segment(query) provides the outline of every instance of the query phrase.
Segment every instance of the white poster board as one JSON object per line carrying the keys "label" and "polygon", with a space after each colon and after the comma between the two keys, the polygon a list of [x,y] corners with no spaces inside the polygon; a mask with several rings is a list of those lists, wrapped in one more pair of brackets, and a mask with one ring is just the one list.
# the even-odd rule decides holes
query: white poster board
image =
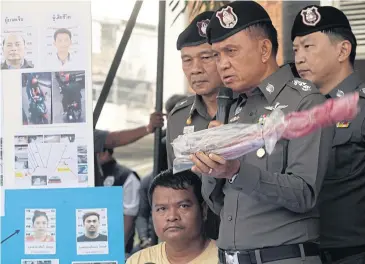
{"label": "white poster board", "polygon": [[4,187],[8,189],[47,188],[65,188],[94,186],[93,133],[91,63],[91,1],[21,1],[13,0],[1,2],[1,84],[3,100],[3,123],[6,124],[2,132],[3,140],[3,157]]}

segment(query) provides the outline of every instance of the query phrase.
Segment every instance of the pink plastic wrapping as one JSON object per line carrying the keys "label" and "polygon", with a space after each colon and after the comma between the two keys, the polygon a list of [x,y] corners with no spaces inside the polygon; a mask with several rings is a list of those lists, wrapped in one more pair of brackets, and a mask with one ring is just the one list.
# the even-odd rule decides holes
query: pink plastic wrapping
{"label": "pink plastic wrapping", "polygon": [[174,150],[175,158],[173,165],[174,173],[189,169],[194,165],[189,158],[189,155],[201,151],[207,153],[214,153],[220,155],[227,160],[235,159],[265,146],[266,152],[271,154],[275,146],[276,142],[282,138],[291,139],[305,136],[320,128],[330,126],[342,121],[349,121],[355,118],[358,112],[358,103],[359,97],[358,93],[352,93],[336,99],[329,99],[323,104],[316,106],[311,109],[299,112],[293,112],[286,115],[279,109],[275,109],[265,120],[264,125],[258,124],[228,124],[204,130],[182,135],[175,139],[172,144]]}

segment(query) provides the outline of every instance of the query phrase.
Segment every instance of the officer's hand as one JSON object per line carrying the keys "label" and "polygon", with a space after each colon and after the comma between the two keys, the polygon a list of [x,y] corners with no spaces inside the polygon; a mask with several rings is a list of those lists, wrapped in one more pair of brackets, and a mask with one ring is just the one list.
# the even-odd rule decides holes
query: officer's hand
{"label": "officer's hand", "polygon": [[208,155],[202,152],[198,152],[194,154],[196,155],[191,155],[190,158],[194,164],[192,168],[193,172],[202,174],[205,176],[211,176],[217,178],[223,178],[230,179],[239,171],[240,165],[240,160],[226,160],[220,156],[212,153]]}
{"label": "officer's hand", "polygon": [[150,121],[147,127],[147,131],[150,133],[154,132],[155,129],[159,127],[163,127],[164,125],[164,118],[165,114],[159,112],[155,112],[150,115]]}
{"label": "officer's hand", "polygon": [[210,122],[208,126],[208,128],[210,128],[217,127],[222,125],[224,124],[219,121],[215,120],[214,120]]}

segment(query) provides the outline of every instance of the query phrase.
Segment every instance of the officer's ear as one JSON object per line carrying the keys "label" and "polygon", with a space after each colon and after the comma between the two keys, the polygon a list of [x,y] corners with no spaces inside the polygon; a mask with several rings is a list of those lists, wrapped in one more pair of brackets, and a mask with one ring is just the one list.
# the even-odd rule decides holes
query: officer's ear
{"label": "officer's ear", "polygon": [[263,63],[265,63],[269,60],[272,55],[272,44],[270,40],[265,38],[266,39],[261,39],[259,42],[260,51],[261,55],[261,59]]}
{"label": "officer's ear", "polygon": [[338,60],[339,62],[343,62],[347,60],[348,59],[350,55],[352,50],[352,46],[350,42],[348,40],[344,40],[340,42],[339,42],[337,46],[338,48]]}

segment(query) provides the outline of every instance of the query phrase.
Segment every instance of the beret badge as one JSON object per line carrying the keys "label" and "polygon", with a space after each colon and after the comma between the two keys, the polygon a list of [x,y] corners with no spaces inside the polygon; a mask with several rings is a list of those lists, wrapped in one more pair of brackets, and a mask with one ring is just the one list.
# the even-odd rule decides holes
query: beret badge
{"label": "beret badge", "polygon": [[314,7],[310,7],[301,11],[302,20],[303,24],[307,25],[308,26],[315,26],[320,22],[321,18],[321,16],[319,12],[317,7],[313,6]]}
{"label": "beret badge", "polygon": [[234,12],[232,7],[231,6],[227,6],[227,7],[222,9],[222,10],[216,12],[216,16],[218,19],[222,27],[225,28],[229,29],[234,28],[238,21],[238,17],[237,16]]}
{"label": "beret badge", "polygon": [[207,27],[210,21],[209,19],[204,19],[206,20],[198,21],[197,24],[198,32],[201,37],[206,37],[206,33]]}

